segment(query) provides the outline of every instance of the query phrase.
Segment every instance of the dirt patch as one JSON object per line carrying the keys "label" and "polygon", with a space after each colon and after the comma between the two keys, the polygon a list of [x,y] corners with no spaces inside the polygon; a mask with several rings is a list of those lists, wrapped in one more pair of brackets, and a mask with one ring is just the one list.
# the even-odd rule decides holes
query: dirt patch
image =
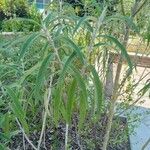
{"label": "dirt patch", "polygon": [[[79,149],[88,150],[101,150],[105,127],[107,121],[107,117],[102,117],[101,121],[95,124],[91,123],[89,119],[87,120],[86,127],[85,125],[80,133],[80,136],[78,133],[77,135],[76,120],[75,118],[72,125],[69,129],[69,150],[81,150]],[[128,131],[127,122],[125,118],[115,117],[114,121],[113,122],[113,127],[111,133],[111,137],[109,143],[108,150],[130,150],[130,144],[128,136]],[[65,125],[63,124],[59,124],[59,125],[56,129],[56,127],[47,128],[45,133],[43,142],[41,146],[41,150],[64,150],[65,136]],[[21,133],[20,134],[12,138],[12,139],[9,145],[11,150],[23,150],[23,137]],[[38,145],[38,140],[41,132],[35,131],[34,130],[30,136],[30,140],[33,141],[34,146]],[[24,143],[26,150],[32,150],[31,146],[28,144],[26,140],[25,139]]]}

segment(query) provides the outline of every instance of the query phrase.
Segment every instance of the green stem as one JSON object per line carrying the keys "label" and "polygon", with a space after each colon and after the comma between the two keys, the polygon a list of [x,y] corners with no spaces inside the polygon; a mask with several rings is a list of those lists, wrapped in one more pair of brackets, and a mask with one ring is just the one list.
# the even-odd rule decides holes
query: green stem
{"label": "green stem", "polygon": [[66,127],[65,138],[65,150],[69,149],[68,148],[68,133],[69,125],[70,124],[66,123]]}
{"label": "green stem", "polygon": [[125,15],[124,4],[123,5],[123,0],[120,1],[121,5],[122,14]]}
{"label": "green stem", "polygon": [[[38,144],[38,149],[36,150],[40,150],[40,148],[42,141],[43,136],[45,129],[47,116],[48,112],[46,108],[45,110],[43,120],[42,128],[39,141]],[[51,97],[51,89],[52,91],[51,87],[52,87],[53,76],[51,76],[50,81],[48,92],[48,95],[46,100],[47,102],[45,103],[49,104]]]}

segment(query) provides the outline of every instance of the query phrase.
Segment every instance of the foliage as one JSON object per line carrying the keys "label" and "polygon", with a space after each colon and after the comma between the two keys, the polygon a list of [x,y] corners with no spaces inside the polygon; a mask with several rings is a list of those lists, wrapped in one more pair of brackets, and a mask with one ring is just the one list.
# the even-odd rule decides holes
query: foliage
{"label": "foliage", "polygon": [[41,18],[40,14],[34,5],[29,4],[27,1],[21,0],[17,0],[13,1],[11,0],[9,1],[3,1],[3,3],[1,5],[0,11],[1,15],[0,19],[1,23],[0,28],[1,30],[6,32],[17,31],[35,31],[39,30],[39,26],[38,26],[34,23],[33,22],[29,22],[17,20],[15,18],[21,17],[24,18],[32,19],[40,23]]}
{"label": "foliage", "polygon": [[[85,15],[81,17],[75,14],[71,9],[65,10],[64,9],[67,4],[63,4],[62,11],[60,6],[56,5],[56,1],[48,8],[50,12],[40,23],[40,18],[34,7],[29,12],[30,19],[25,19],[18,18],[10,20],[10,24],[5,24],[6,30],[10,30],[13,23],[15,26],[14,31],[20,31],[23,23],[23,31],[35,31],[33,32],[27,32],[20,35],[18,34],[11,39],[7,39],[6,41],[1,40],[0,47],[0,107],[1,111],[0,124],[0,128],[2,140],[0,141],[4,146],[9,147],[16,135],[22,134],[34,149],[35,149],[28,138],[35,132],[40,133],[38,142],[33,141],[37,150],[41,148],[45,130],[52,126],[55,130],[62,124],[66,125],[65,134],[65,149],[68,150],[68,142],[71,143],[68,139],[68,131],[72,125],[75,118],[77,131],[76,132],[79,136],[91,125],[96,125],[102,117],[109,118],[107,111],[111,112],[110,107],[115,101],[116,96],[126,85],[128,77],[132,74],[133,64],[127,52],[125,42],[122,36],[125,32],[122,30],[126,25],[134,34],[138,33],[137,27],[132,18],[130,17],[119,14],[109,13],[108,7],[102,6],[98,13]],[[110,52],[115,52],[121,55],[121,60],[125,60],[127,63],[127,70],[125,76],[119,86],[114,93],[113,98],[109,105],[105,98],[104,88],[105,84],[109,56]],[[29,23],[28,22],[37,26],[35,28],[25,27]],[[102,70],[98,70],[99,66],[94,65],[99,63]],[[145,92],[149,86],[147,86],[141,91]],[[89,146],[94,147],[94,144],[89,142]],[[131,90],[127,96],[131,97]],[[120,138],[116,143],[124,140]],[[116,128],[117,121],[113,124]],[[16,3],[16,6],[23,3]],[[67,12],[71,10],[71,14]],[[115,80],[119,81],[119,77]],[[90,121],[87,121],[90,117]],[[111,139],[109,140],[115,142]]]}

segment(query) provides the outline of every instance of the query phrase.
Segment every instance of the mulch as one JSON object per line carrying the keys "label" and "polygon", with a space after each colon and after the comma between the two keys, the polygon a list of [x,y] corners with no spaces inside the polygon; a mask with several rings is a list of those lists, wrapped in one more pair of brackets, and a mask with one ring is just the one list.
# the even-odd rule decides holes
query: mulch
{"label": "mulch", "polygon": [[[76,118],[74,118],[73,122],[69,129],[69,140],[68,142],[69,146],[69,150],[78,150],[82,149],[83,150],[101,150],[104,133],[107,120],[106,117],[102,117],[102,119],[98,122],[94,124],[90,122],[90,117],[86,122],[86,126],[83,127],[79,135],[77,132]],[[110,137],[109,144],[107,149],[110,150],[131,150],[130,145],[128,133],[128,128],[126,118],[116,117],[114,119]],[[44,138],[43,142],[41,146],[41,150],[64,150],[65,136],[65,124],[61,123],[57,128],[53,126],[51,127],[46,127]],[[21,133],[12,138],[10,143],[9,144],[10,149],[13,150],[24,150],[23,145],[23,137],[22,133]],[[40,132],[36,131],[32,131],[32,133],[29,137],[32,142],[36,147],[38,145],[38,141],[40,136]],[[25,149],[28,150],[32,150],[32,148],[26,140],[24,140]]]}

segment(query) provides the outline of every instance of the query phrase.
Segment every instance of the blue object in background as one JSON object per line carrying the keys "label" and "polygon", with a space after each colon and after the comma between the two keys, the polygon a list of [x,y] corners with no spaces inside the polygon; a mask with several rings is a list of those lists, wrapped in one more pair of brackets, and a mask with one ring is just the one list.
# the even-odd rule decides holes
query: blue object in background
{"label": "blue object in background", "polygon": [[36,3],[36,7],[39,9],[44,9],[44,4],[42,3]]}
{"label": "blue object in background", "polygon": [[[37,0],[35,1],[34,1],[36,6],[37,8],[41,10],[42,9],[44,9],[46,5],[49,5],[47,4],[53,0]],[[32,3],[33,1],[33,0],[28,0],[29,3]]]}

